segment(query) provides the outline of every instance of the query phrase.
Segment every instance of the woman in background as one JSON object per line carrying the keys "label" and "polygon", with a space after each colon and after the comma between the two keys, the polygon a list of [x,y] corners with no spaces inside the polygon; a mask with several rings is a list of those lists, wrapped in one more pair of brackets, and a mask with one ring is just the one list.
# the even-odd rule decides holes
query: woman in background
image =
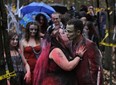
{"label": "woman in background", "polygon": [[89,21],[88,20],[85,24],[83,31],[83,35],[87,38],[91,40],[96,43],[99,48],[99,36],[97,32],[93,23],[94,22]]}
{"label": "woman in background", "polygon": [[35,19],[39,25],[40,29],[40,36],[43,37],[44,37],[45,34],[48,27],[48,22],[47,17],[43,14],[39,13],[41,14],[36,15]]}
{"label": "woman in background", "polygon": [[[30,67],[29,66],[24,56],[23,56],[19,47],[19,37],[16,32],[14,32],[10,31],[9,34],[10,47],[10,51],[11,57],[13,63],[13,67],[16,73],[16,76],[12,78],[15,78],[13,80],[15,81],[11,83],[13,83],[13,85],[26,85],[25,82],[28,83],[30,83],[31,77]],[[11,85],[9,81],[8,80],[8,85]],[[25,72],[26,70],[26,74]]]}

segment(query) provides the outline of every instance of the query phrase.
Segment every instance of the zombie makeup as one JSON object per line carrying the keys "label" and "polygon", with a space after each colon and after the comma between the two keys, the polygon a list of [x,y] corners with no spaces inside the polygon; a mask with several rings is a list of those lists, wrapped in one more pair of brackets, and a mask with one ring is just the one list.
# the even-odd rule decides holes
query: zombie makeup
{"label": "zombie makeup", "polygon": [[71,41],[76,35],[75,34],[74,25],[68,25],[66,26],[67,34],[68,37]]}
{"label": "zombie makeup", "polygon": [[33,25],[30,25],[30,26],[29,30],[31,35],[34,36],[36,34],[37,30],[37,26]]}

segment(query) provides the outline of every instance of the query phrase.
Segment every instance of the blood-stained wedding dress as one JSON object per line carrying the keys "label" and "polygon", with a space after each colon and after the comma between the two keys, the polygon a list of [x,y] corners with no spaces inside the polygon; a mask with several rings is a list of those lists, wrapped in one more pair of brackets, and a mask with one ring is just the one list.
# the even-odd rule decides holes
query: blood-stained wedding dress
{"label": "blood-stained wedding dress", "polygon": [[[53,60],[49,58],[49,54],[54,47],[59,47],[64,53],[67,57],[68,60],[70,60],[69,52],[66,51],[66,49],[59,45],[57,41],[56,41],[54,45],[57,45],[55,46],[51,46],[53,45],[49,42],[47,42],[45,41],[47,40],[43,41],[47,43],[46,44],[45,46],[44,44],[42,51],[38,60],[37,61],[34,71],[34,81],[33,85],[77,85],[76,82],[75,77],[76,76],[75,73],[74,69],[73,71],[66,71],[60,68]],[[52,41],[53,43],[53,40]]]}

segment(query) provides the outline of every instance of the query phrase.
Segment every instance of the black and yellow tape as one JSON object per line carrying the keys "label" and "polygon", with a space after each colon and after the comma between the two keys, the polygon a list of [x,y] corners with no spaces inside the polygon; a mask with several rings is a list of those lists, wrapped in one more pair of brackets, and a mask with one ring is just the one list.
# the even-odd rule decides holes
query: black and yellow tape
{"label": "black and yellow tape", "polygon": [[[97,15],[97,13],[103,10],[106,10],[103,8],[94,8],[95,15]],[[109,14],[110,16],[113,12],[110,7],[106,9],[109,10]],[[87,14],[90,14],[92,12],[88,11]]]}
{"label": "black and yellow tape", "polygon": [[12,77],[16,76],[16,75],[15,71],[11,72],[8,71],[10,70],[6,70],[6,74],[0,76],[0,80],[6,79],[10,79]]}
{"label": "black and yellow tape", "polygon": [[113,43],[109,43],[105,42],[106,38],[110,35],[109,34],[108,30],[106,30],[106,34],[102,41],[99,43],[101,45],[113,47],[116,47],[116,44]]}

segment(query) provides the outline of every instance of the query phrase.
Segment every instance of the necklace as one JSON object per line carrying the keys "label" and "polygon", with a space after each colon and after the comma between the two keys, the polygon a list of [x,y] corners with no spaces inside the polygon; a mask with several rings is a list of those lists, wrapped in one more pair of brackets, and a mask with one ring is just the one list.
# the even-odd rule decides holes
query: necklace
{"label": "necklace", "polygon": [[36,58],[38,58],[41,52],[41,50],[38,52],[35,51],[34,47],[31,47],[34,53]]}

